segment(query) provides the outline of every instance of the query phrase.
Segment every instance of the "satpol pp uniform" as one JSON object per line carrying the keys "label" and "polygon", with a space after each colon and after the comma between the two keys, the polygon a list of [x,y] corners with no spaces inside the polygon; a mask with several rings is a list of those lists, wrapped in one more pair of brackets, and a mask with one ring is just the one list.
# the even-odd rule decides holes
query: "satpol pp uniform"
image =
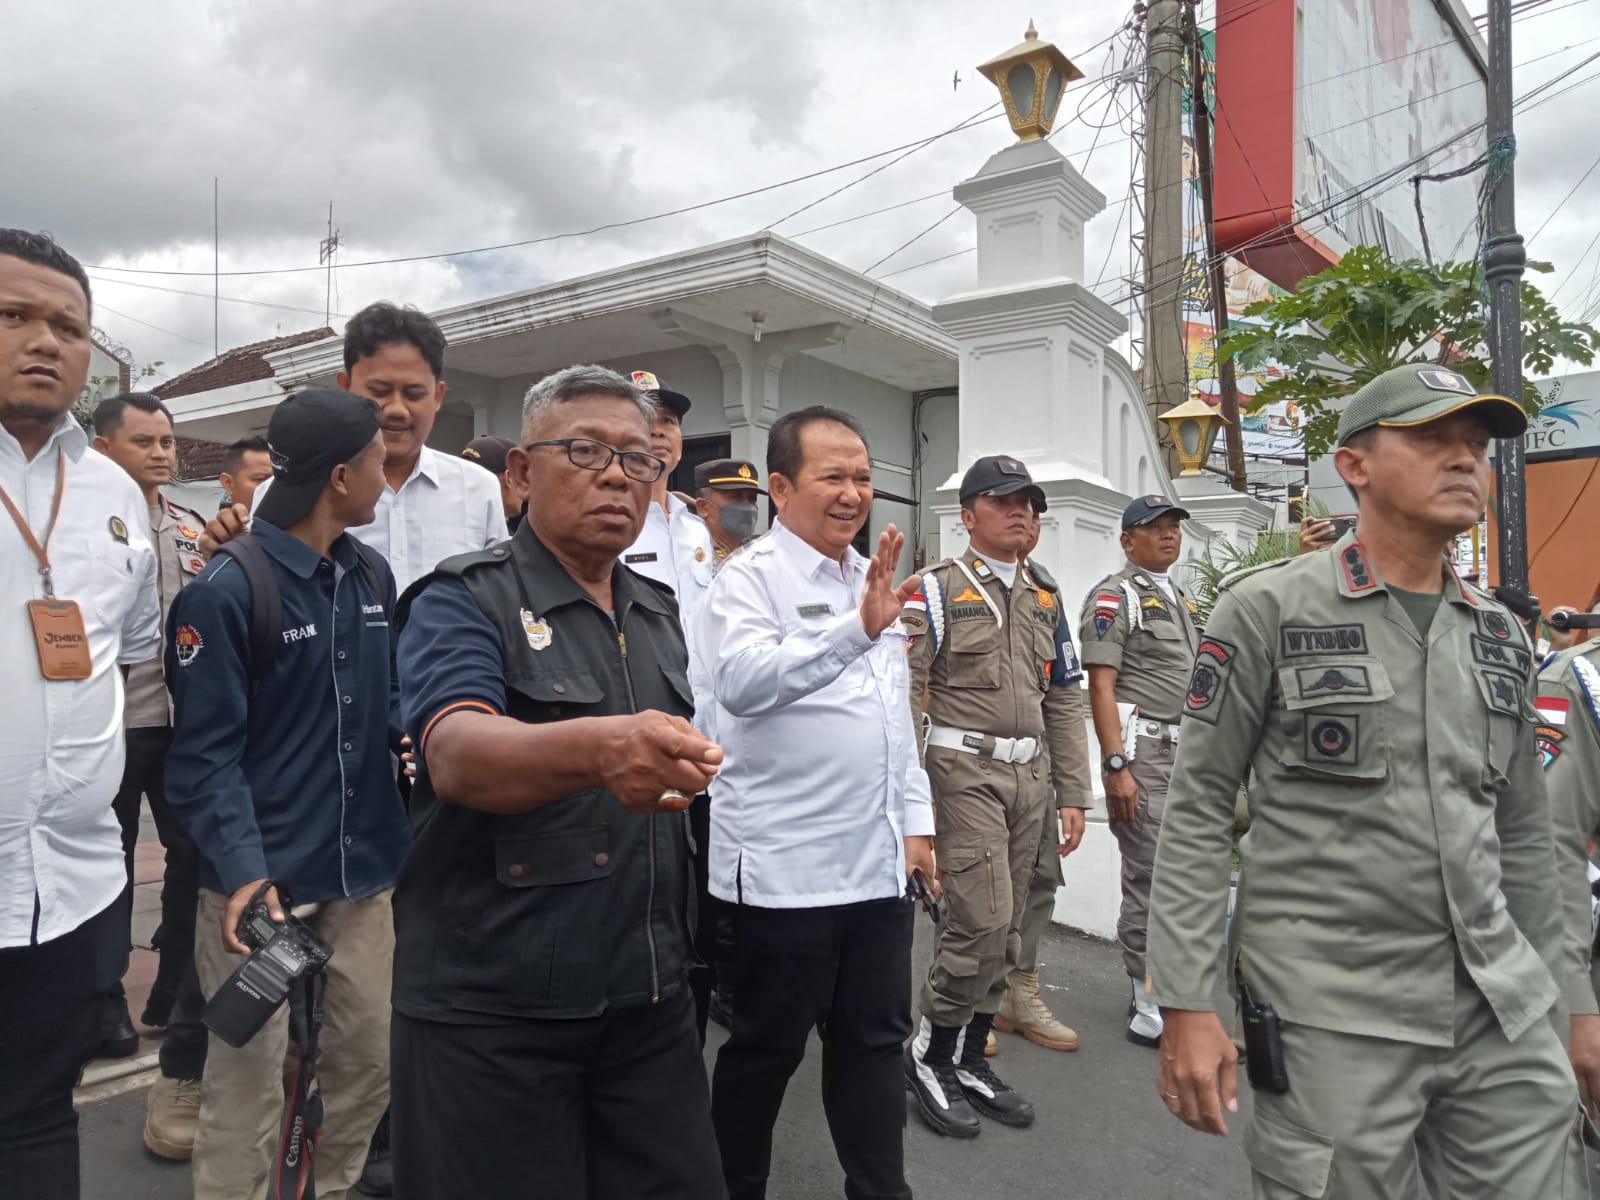
{"label": "satpol pp uniform", "polygon": [[[1120,749],[1139,794],[1135,819],[1108,823],[1120,849],[1122,901],[1117,930],[1125,970],[1133,983],[1128,1038],[1143,1045],[1155,1045],[1163,1031],[1158,1010],[1144,995],[1145,959],[1151,878],[1179,737],[1179,721],[1202,633],[1202,618],[1197,606],[1176,582],[1130,562],[1090,590],[1080,615],[1080,655],[1085,667],[1102,666],[1116,668],[1115,695],[1123,730],[1123,747],[1103,748],[1107,759]],[[1150,512],[1188,514],[1157,495],[1132,502],[1123,521]]]}
{"label": "satpol pp uniform", "polygon": [[[1022,563],[991,563],[971,547],[962,557],[937,564],[923,573],[923,594],[905,610],[901,620],[916,637],[909,656],[913,716],[921,718],[926,689],[925,763],[933,790],[945,910],[934,958],[921,992],[922,1026],[907,1055],[908,1075],[924,1115],[936,1132],[973,1137],[979,1130],[973,1107],[1009,1125],[1031,1124],[1034,1110],[988,1068],[982,1054],[994,1016],[1019,955],[1019,928],[1052,794],[1052,776],[1061,795],[1081,797],[1087,752],[1080,700],[1075,692],[1050,686],[1061,598]],[[977,460],[962,482],[961,499],[1027,490],[1040,512],[1045,500],[1018,459],[1000,456]]]}
{"label": "satpol pp uniform", "polygon": [[[1280,1018],[1288,1091],[1258,1090],[1243,1141],[1258,1200],[1314,1196],[1340,1200],[1427,1195],[1417,1146],[1439,1159],[1436,1195],[1532,1200],[1585,1195],[1576,1084],[1551,1019],[1561,936],[1550,822],[1536,744],[1531,649],[1511,612],[1441,566],[1443,594],[1406,594],[1385,583],[1351,531],[1331,549],[1238,577],[1224,587],[1199,647],[1155,870],[1150,927],[1149,996],[1166,1009],[1213,1010],[1228,891],[1235,790],[1249,772],[1252,825],[1240,848],[1243,865],[1232,928],[1231,959],[1252,1003],[1272,1005]],[[1518,436],[1526,421],[1512,402],[1480,397],[1454,372],[1410,366],[1378,377],[1349,400],[1339,441],[1375,424],[1416,425],[1487,399],[1496,437]]]}

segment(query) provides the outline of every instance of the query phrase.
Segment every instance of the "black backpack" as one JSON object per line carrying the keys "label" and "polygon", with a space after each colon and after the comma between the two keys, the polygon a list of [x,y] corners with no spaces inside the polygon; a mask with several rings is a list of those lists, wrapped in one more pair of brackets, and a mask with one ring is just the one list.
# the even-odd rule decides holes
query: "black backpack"
{"label": "black backpack", "polygon": [[[282,600],[275,574],[266,552],[252,534],[245,533],[218,547],[216,554],[227,554],[237,562],[246,579],[251,599],[248,672],[251,692],[255,692],[267,676],[281,644]],[[385,587],[383,581],[383,560],[377,552],[356,538],[350,537],[360,560],[360,569],[388,616]]]}

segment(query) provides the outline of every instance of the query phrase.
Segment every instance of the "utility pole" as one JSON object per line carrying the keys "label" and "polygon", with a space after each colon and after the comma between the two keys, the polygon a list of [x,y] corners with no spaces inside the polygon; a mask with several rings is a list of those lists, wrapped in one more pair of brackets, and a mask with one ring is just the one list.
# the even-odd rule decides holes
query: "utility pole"
{"label": "utility pole", "polygon": [[328,218],[327,236],[319,245],[319,262],[327,264],[327,272],[325,294],[325,325],[331,325],[331,305],[332,283],[335,256],[340,244],[340,234],[335,229],[333,223],[334,202],[330,199]]}
{"label": "utility pole", "polygon": [[[1512,60],[1511,55],[1511,0],[1488,0],[1488,168],[1491,186],[1483,268],[1490,302],[1489,342],[1495,391],[1519,402],[1522,398],[1522,338],[1520,324],[1520,288],[1526,262],[1524,243],[1515,226],[1515,199]],[[1500,586],[1528,590],[1528,576],[1524,447],[1521,438],[1499,440],[1496,453],[1497,547]]]}
{"label": "utility pole", "polygon": [[1180,0],[1150,0],[1146,18],[1145,157],[1144,169],[1145,227],[1144,332],[1145,350],[1142,371],[1147,413],[1165,451],[1169,469],[1174,466],[1170,436],[1156,416],[1184,402],[1188,397],[1187,362],[1183,333],[1182,288],[1183,266],[1182,92],[1185,55]]}
{"label": "utility pole", "polygon": [[214,177],[214,356],[220,354],[220,222],[219,177]]}
{"label": "utility pole", "polygon": [[[1212,125],[1207,94],[1204,55],[1195,15],[1195,0],[1184,0],[1183,29],[1189,47],[1194,138],[1201,191],[1208,289],[1213,315],[1213,346],[1218,348],[1229,324],[1222,259],[1217,250],[1214,219]],[[1217,366],[1220,389],[1220,410],[1225,423],[1223,427],[1229,484],[1237,492],[1247,492],[1247,479],[1234,360],[1230,358]]]}

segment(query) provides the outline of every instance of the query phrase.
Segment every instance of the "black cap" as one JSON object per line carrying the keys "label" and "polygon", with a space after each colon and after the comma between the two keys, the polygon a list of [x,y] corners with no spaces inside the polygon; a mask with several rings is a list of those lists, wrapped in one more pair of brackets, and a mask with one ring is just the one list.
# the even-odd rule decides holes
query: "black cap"
{"label": "black cap", "polygon": [[1027,489],[1036,513],[1048,510],[1043,490],[1033,483],[1026,467],[1020,460],[1010,456],[999,455],[980,458],[971,465],[963,477],[959,492],[960,503],[964,506],[975,496],[1003,496]]}
{"label": "black cap", "polygon": [[753,463],[745,460],[717,459],[700,464],[695,468],[694,481],[696,491],[711,488],[721,490],[752,489],[762,494],[767,494],[759,485],[759,475]]}
{"label": "black cap", "polygon": [[681,419],[691,407],[691,400],[681,393],[665,388],[654,374],[648,371],[636,370],[631,373],[631,381],[652,400],[672,411]]}
{"label": "black cap", "polygon": [[1181,518],[1190,518],[1190,513],[1162,495],[1152,494],[1136,498],[1126,507],[1122,516],[1122,529],[1125,531],[1131,528],[1149,523],[1168,513],[1174,513]]}
{"label": "black cap", "polygon": [[486,435],[474,439],[463,448],[461,457],[478,464],[497,476],[505,472],[508,450],[515,448],[515,443],[506,438],[490,435]]}
{"label": "black cap", "polygon": [[254,515],[284,530],[293,527],[308,516],[327,485],[333,468],[351,461],[367,448],[380,430],[376,404],[366,398],[333,388],[309,388],[289,396],[276,407],[270,420],[267,437],[273,469],[271,484],[264,493]]}

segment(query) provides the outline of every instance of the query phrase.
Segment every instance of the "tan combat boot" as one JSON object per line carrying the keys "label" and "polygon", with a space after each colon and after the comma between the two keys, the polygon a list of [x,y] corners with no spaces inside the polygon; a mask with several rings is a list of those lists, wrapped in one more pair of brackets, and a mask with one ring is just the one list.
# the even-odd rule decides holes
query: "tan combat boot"
{"label": "tan combat boot", "polygon": [[1016,1032],[1035,1044],[1057,1051],[1075,1051],[1079,1045],[1078,1036],[1074,1030],[1057,1020],[1046,1005],[1039,992],[1039,976],[1037,972],[1015,971],[1011,974],[993,1025],[1003,1032]]}
{"label": "tan combat boot", "polygon": [[161,1076],[151,1087],[147,1101],[147,1119],[144,1132],[144,1142],[151,1152],[165,1159],[184,1161],[191,1159],[197,1130],[201,1088],[200,1080],[176,1080]]}

